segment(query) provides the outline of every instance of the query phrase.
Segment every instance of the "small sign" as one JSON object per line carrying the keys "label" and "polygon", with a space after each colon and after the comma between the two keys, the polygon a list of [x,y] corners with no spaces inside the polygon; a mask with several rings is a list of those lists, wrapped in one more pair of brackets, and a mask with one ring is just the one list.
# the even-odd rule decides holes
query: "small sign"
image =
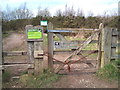
{"label": "small sign", "polygon": [[42,37],[42,29],[29,29],[28,32],[28,39],[41,39]]}
{"label": "small sign", "polygon": [[41,26],[47,26],[47,23],[49,22],[45,21],[40,21]]}
{"label": "small sign", "polygon": [[76,41],[71,41],[73,42],[67,41],[68,42],[58,41],[54,41],[54,50],[67,49],[77,49],[78,45],[78,42]]}

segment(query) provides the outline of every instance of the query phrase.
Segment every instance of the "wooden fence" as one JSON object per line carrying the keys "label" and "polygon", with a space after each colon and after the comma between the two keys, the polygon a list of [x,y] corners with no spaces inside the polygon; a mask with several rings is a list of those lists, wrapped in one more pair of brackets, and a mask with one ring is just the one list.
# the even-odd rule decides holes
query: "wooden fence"
{"label": "wooden fence", "polygon": [[[92,43],[92,40],[95,44],[97,41],[99,45],[98,50],[98,60],[97,58],[98,64],[98,68],[100,68],[104,66],[104,65],[109,63],[109,62],[118,58],[118,56],[116,52],[118,47],[118,42],[117,44],[118,37],[118,33],[117,29],[113,28],[103,28],[103,26],[101,23],[99,29],[94,29],[96,30],[91,29],[90,31],[94,31],[94,32],[87,40],[83,41],[83,44],[77,48],[77,50],[71,53],[71,55],[64,61],[68,61],[68,59],[77,54],[81,52],[88,52],[84,50],[81,50],[86,47],[87,44]],[[55,42],[54,42],[53,38],[53,34],[57,34],[55,35],[61,39],[61,41],[60,43],[64,42],[68,42],[66,40],[60,33],[61,32],[69,33],[70,32],[78,32],[79,30],[74,31],[76,30],[74,29],[73,31],[69,29],[70,30],[63,30],[65,31],[59,30],[53,30],[53,26],[52,23],[49,23],[48,26],[48,68],[52,70],[51,71],[55,70],[53,68],[54,61],[53,63],[53,56],[55,53],[59,53],[53,49],[58,48],[54,46]],[[41,59],[34,59],[33,54],[33,50],[32,46],[34,45],[34,48],[37,48],[38,45],[41,46],[41,42],[40,44],[38,41],[33,43],[33,42],[29,41],[31,42],[28,42],[28,48],[31,48],[30,50],[28,49],[28,52],[22,51],[3,52],[4,55],[29,55],[30,59],[30,61],[35,60],[34,64],[34,68],[37,73],[41,68],[42,63],[41,65],[40,63],[42,62]],[[55,72],[57,73],[58,71],[65,65],[61,64],[60,65],[56,70]],[[96,36],[97,34],[98,36],[98,41],[93,40]],[[32,56],[30,56],[30,53],[32,50]],[[57,45],[58,43],[58,42],[56,43]],[[2,53],[0,54],[1,56],[2,54]],[[34,51],[36,51],[35,49]],[[38,64],[39,62],[39,66]],[[41,51],[41,48],[40,49]],[[36,65],[38,66],[35,66]]]}
{"label": "wooden fence", "polygon": [[102,67],[106,64],[111,63],[109,62],[118,58],[117,50],[118,44],[118,33],[117,29],[113,28],[111,28],[105,27],[107,28],[103,28],[102,32],[99,34],[101,34],[100,37],[100,44],[101,44],[100,48],[100,52],[101,66]]}
{"label": "wooden fence", "polygon": [[[63,65],[67,65],[65,64],[66,62],[68,66],[74,62],[76,63],[76,61],[69,61],[70,59],[76,55],[80,54],[79,53],[84,57],[82,58],[86,58],[85,56],[80,53],[84,50],[81,50],[84,48],[94,40],[103,28],[102,27],[101,25],[99,29],[92,30],[94,29],[91,30],[94,31],[91,36],[90,36],[84,41],[83,42],[81,45],[77,45],[77,42],[73,42],[65,40],[67,39],[60,33],[77,33],[81,30],[53,30],[53,28],[50,28],[48,31],[48,66],[51,70],[52,71],[54,70],[55,73],[58,73],[60,70],[61,69],[65,66]],[[54,58],[53,57],[55,53],[54,50],[57,49],[77,49],[71,53],[65,60],[61,61],[57,60]],[[54,33],[58,38],[60,38],[61,41],[55,41],[54,42],[53,37]],[[54,68],[53,67],[54,61],[58,62],[59,64],[59,65],[56,69]],[[86,62],[86,64],[91,64],[92,66],[92,62],[87,63],[87,61],[89,60],[84,61]],[[49,26],[53,27],[52,24]],[[77,48],[73,47],[76,46],[77,46]],[[96,51],[98,51],[97,49]]]}

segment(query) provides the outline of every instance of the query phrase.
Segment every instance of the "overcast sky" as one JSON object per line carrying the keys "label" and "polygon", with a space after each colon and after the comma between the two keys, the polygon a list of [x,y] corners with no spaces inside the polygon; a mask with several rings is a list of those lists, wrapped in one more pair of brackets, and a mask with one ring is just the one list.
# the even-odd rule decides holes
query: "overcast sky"
{"label": "overcast sky", "polygon": [[118,3],[120,0],[0,0],[0,7],[3,9],[5,9],[7,5],[12,9],[19,7],[20,5],[26,2],[27,3],[27,7],[31,10],[32,10],[35,15],[36,15],[37,11],[37,9],[40,5],[43,8],[48,7],[50,12],[51,12],[52,15],[54,15],[56,11],[56,10],[61,9],[63,12],[65,8],[66,3],[69,7],[72,7],[73,6],[76,11],[79,8],[83,10],[86,16],[89,12],[93,12],[95,16],[96,15],[103,15],[103,13],[107,11],[109,13],[113,13],[118,11]]}

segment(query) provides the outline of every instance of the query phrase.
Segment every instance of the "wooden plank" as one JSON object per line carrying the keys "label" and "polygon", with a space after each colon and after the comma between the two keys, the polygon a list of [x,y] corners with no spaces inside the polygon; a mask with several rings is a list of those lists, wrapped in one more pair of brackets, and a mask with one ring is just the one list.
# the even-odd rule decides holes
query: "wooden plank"
{"label": "wooden plank", "polygon": [[104,53],[104,65],[109,63],[111,58],[111,45],[112,33],[112,29],[111,28],[107,28],[107,26],[104,30],[104,47],[103,45]]}
{"label": "wooden plank", "polygon": [[[86,60],[82,61],[79,61],[72,64],[77,64],[86,63],[90,63],[98,61],[96,60]],[[55,64],[61,64],[61,62],[55,61],[52,62]],[[70,63],[69,62],[69,64],[70,64]]]}
{"label": "wooden plank", "polygon": [[115,44],[111,43],[113,44],[110,46],[114,48],[118,46],[117,43]]}
{"label": "wooden plank", "polygon": [[113,44],[117,44],[117,38],[119,37],[115,36],[112,36],[111,44],[112,43]]}
{"label": "wooden plank", "polygon": [[15,64],[27,64],[29,63],[21,62],[8,62],[6,63],[5,61],[4,65],[8,65]]}
{"label": "wooden plank", "polygon": [[4,56],[14,56],[23,55],[27,55],[27,52],[25,51],[5,51],[3,52]]}
{"label": "wooden plank", "polygon": [[[63,53],[61,54],[67,53],[71,54],[72,53],[76,50],[62,50],[64,51],[60,50],[59,51],[55,51],[53,52],[54,56],[56,54],[60,54]],[[88,53],[93,52],[98,50],[81,50],[81,53]],[[78,54],[79,56],[79,53]]]}
{"label": "wooden plank", "polygon": [[[95,31],[85,42],[81,45],[80,46],[80,47],[69,56],[63,61],[67,61],[75,55],[76,55],[84,48],[94,39],[92,38],[95,38],[97,34],[99,34],[100,31],[98,30],[99,31]],[[60,70],[64,65],[65,64],[61,64],[57,69],[56,67],[55,73],[58,73]]]}
{"label": "wooden plank", "polygon": [[8,65],[2,65],[3,68],[7,67],[11,67],[20,66],[25,66],[25,65],[29,67],[29,66],[33,66],[33,64],[12,64]]}
{"label": "wooden plank", "polygon": [[120,55],[115,55],[117,56],[111,56],[112,61],[113,59],[116,60],[114,59],[119,59],[120,57]]}
{"label": "wooden plank", "polygon": [[[53,34],[54,33],[50,32],[48,34],[48,67],[53,73]],[[53,29],[53,24],[50,22],[48,25],[48,29]]]}
{"label": "wooden plank", "polygon": [[112,47],[111,50],[111,57],[117,55],[116,51],[116,47]]}
{"label": "wooden plank", "polygon": [[112,35],[114,36],[118,35],[118,33],[117,29],[112,29]]}

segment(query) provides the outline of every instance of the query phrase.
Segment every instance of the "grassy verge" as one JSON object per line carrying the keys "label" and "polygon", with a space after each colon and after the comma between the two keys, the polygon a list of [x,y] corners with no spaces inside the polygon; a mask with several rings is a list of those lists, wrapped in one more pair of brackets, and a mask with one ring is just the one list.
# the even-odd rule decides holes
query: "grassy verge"
{"label": "grassy verge", "polygon": [[11,77],[11,73],[7,71],[5,71],[4,73],[3,71],[2,78],[3,83],[9,82]]}
{"label": "grassy verge", "polygon": [[97,77],[98,76],[101,78],[111,80],[118,80],[118,77],[120,73],[120,68],[119,70],[118,65],[120,65],[120,60],[115,60],[117,61],[113,61],[110,63],[105,65],[104,67],[97,71],[96,75],[97,73]]}
{"label": "grassy verge", "polygon": [[51,83],[56,82],[58,80],[60,80],[58,79],[62,76],[60,75],[59,75],[52,73],[48,70],[46,70],[41,74],[36,76],[34,75],[30,75],[30,76],[27,74],[25,74],[20,77],[20,81],[19,82],[23,84],[23,87],[32,88],[49,88],[47,87],[52,88]]}

